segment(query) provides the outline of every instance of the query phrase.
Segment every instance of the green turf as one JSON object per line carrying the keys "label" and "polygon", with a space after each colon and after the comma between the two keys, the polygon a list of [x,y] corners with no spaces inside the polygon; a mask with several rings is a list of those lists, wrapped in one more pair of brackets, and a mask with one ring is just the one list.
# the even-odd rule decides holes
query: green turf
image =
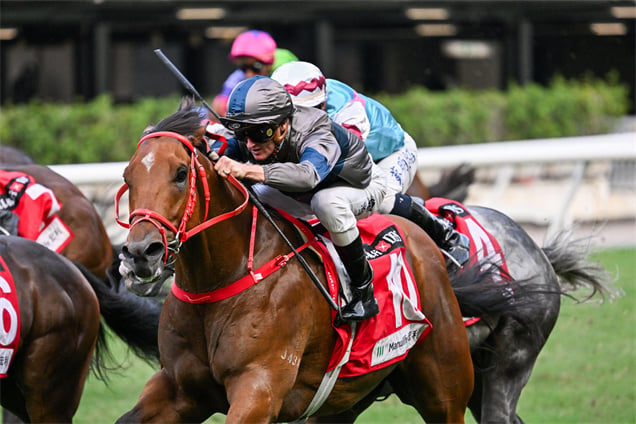
{"label": "green turf", "polygon": [[[571,301],[565,300],[555,329],[539,358],[529,383],[522,395],[519,407],[520,414],[527,423],[636,423],[636,268],[636,249],[608,250],[595,256],[618,278],[616,285],[624,290],[625,295],[612,303],[575,304]],[[80,424],[111,423],[134,405],[146,381],[154,371],[148,366],[135,359],[131,354],[127,360],[129,367],[123,371],[112,374],[109,388],[91,376],[87,382],[81,404],[74,421]],[[394,395],[387,400],[375,404],[358,419],[357,423],[416,423],[421,421],[413,409],[401,404]],[[222,422],[224,417],[218,414],[207,422]],[[123,346],[118,343],[115,352],[125,354]],[[469,416],[467,422],[474,422]]]}

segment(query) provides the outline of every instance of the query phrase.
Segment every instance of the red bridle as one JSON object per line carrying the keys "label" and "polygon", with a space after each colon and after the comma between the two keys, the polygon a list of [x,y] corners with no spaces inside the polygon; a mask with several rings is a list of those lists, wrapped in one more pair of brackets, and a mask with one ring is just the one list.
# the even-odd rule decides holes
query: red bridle
{"label": "red bridle", "polygon": [[[198,160],[198,152],[190,140],[186,137],[178,133],[167,131],[161,131],[145,135],[139,142],[137,148],[147,139],[161,137],[168,137],[176,139],[186,146],[191,153],[190,174],[190,191],[183,216],[178,227],[174,225],[167,219],[153,210],[141,208],[129,213],[129,223],[124,222],[119,219],[119,200],[128,189],[128,185],[124,183],[118,191],[115,200],[115,218],[117,223],[125,228],[131,229],[140,222],[147,221],[157,228],[161,234],[165,249],[164,264],[168,262],[169,252],[165,228],[175,233],[174,239],[177,243],[171,250],[172,255],[176,255],[181,244],[194,235],[208,228],[217,223],[237,215],[243,211],[247,205],[249,197],[246,187],[230,174],[227,179],[244,195],[245,199],[238,207],[231,211],[210,219],[207,219],[209,209],[210,195],[205,169]],[[205,214],[202,222],[189,230],[186,230],[187,223],[192,215],[197,201],[196,182],[198,175],[203,185],[205,201]]]}

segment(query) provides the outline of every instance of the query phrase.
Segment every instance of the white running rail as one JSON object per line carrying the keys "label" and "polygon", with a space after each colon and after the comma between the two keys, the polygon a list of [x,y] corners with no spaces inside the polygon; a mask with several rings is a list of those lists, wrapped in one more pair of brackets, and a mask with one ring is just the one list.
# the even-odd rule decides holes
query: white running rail
{"label": "white running rail", "polygon": [[[419,148],[418,153],[418,169],[425,171],[452,167],[465,163],[477,168],[484,167],[495,168],[497,176],[492,186],[492,198],[496,199],[510,184],[514,175],[514,167],[519,165],[540,164],[569,163],[574,165],[567,188],[560,198],[561,205],[556,208],[550,221],[547,234],[562,228],[574,197],[580,186],[589,164],[593,162],[618,160],[623,161],[636,161],[636,131],[603,135],[515,141],[427,148]],[[118,185],[124,182],[122,176],[127,162],[114,162],[67,165],[53,165],[49,167],[79,186],[106,184]]]}

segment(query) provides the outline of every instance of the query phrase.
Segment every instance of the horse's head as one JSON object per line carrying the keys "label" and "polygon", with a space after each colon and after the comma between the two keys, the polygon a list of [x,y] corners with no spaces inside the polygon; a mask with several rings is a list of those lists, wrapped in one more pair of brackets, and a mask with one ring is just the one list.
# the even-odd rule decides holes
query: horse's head
{"label": "horse's head", "polygon": [[[124,277],[127,288],[139,295],[153,296],[161,290],[164,281],[174,273],[174,265],[182,243],[195,234],[238,214],[246,207],[248,200],[248,190],[232,176],[228,177],[229,182],[238,189],[238,197],[222,199],[217,193],[215,202],[211,202],[212,191],[226,193],[230,196],[236,196],[237,190],[218,190],[219,184],[224,185],[226,180],[218,178],[212,164],[204,152],[208,152],[208,145],[204,136],[207,124],[207,114],[201,115],[201,110],[186,102],[181,105],[179,111],[163,120],[149,131],[140,141],[136,151],[124,172],[124,183],[117,196],[117,219],[120,224],[130,229],[126,243],[122,246],[120,272]],[[118,201],[127,189],[129,193],[129,223],[119,222]],[[225,211],[228,205],[236,204],[241,203],[232,211]]]}
{"label": "horse's head", "polygon": [[[124,277],[128,289],[140,295],[149,296],[157,293],[165,279],[174,272],[173,264],[180,245],[186,239],[188,229],[206,219],[207,207],[209,200],[208,175],[213,168],[203,153],[206,147],[203,137],[205,126],[198,111],[191,108],[179,111],[163,120],[149,131],[141,140],[124,173],[125,183],[118,195],[118,200],[125,191],[129,189],[129,223],[119,223],[130,229],[126,242],[122,248],[120,271]],[[201,190],[206,193],[201,195],[196,190]]]}

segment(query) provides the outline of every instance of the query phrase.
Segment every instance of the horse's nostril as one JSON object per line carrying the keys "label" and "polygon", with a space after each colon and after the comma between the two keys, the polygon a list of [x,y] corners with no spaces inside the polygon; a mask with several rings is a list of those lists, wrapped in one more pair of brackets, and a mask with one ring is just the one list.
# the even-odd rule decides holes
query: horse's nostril
{"label": "horse's nostril", "polygon": [[158,242],[154,242],[154,243],[149,244],[145,250],[145,255],[148,257],[152,257],[159,256],[163,255],[165,250],[164,247],[163,243]]}
{"label": "horse's nostril", "polygon": [[136,261],[134,262],[145,261],[153,261],[163,256],[165,251],[164,244],[158,241],[149,243],[145,241],[137,242],[130,241],[121,247],[122,253],[126,259]]}

